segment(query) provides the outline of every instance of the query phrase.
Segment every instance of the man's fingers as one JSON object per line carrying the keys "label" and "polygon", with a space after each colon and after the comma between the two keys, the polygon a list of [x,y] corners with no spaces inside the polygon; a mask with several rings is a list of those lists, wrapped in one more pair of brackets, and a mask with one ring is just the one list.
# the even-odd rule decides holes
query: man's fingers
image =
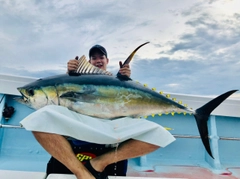
{"label": "man's fingers", "polygon": [[121,69],[120,67],[119,73],[122,75],[125,75],[129,77],[130,77],[131,73],[131,71],[129,67],[129,66],[126,65],[128,64],[124,65]]}
{"label": "man's fingers", "polygon": [[119,61],[119,65],[121,69],[123,66],[122,61]]}
{"label": "man's fingers", "polygon": [[130,68],[129,64],[126,64],[121,67],[127,68]]}
{"label": "man's fingers", "polygon": [[78,56],[76,57],[74,58],[76,59],[69,60],[67,64],[68,66],[68,71],[72,71],[77,70],[79,63],[78,59],[77,61]]}

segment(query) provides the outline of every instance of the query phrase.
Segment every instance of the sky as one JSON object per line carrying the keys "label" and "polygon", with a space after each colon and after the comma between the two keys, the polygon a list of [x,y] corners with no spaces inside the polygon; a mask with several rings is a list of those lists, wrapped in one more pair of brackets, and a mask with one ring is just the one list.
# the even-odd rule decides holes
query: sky
{"label": "sky", "polygon": [[[117,74],[119,67],[118,61],[124,61],[133,50],[142,43],[151,42],[138,50],[130,65],[132,74],[131,78],[158,90],[172,93],[207,96],[212,95],[218,95],[233,89],[240,89],[240,4],[240,0],[137,0],[120,1],[110,0],[99,1],[95,0],[88,1],[84,0],[34,0],[0,0],[0,73],[5,74],[38,78],[46,77],[59,74],[66,73],[68,60],[84,55],[88,57],[88,51],[94,44],[100,44],[107,49],[110,62],[107,70]],[[235,93],[235,98],[240,99],[240,93]]]}

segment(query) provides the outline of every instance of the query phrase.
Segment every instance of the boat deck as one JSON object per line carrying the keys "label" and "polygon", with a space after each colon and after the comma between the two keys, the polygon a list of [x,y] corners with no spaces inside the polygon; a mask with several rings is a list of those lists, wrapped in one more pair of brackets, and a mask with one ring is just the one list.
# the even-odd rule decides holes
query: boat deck
{"label": "boat deck", "polygon": [[[200,167],[184,166],[162,166],[158,165],[160,166],[154,166],[155,170],[145,171],[138,171],[134,169],[130,168],[128,168],[128,173],[126,177],[114,176],[109,176],[109,179],[239,179],[240,177],[240,167],[234,168],[229,168],[226,172],[219,174],[213,173],[213,172],[206,169]],[[75,179],[77,178],[73,175],[55,174],[50,175],[46,178],[45,172],[36,172],[22,171],[4,170],[0,170],[0,173],[1,179],[14,179],[18,178],[29,179]]]}
{"label": "boat deck", "polygon": [[[165,179],[184,179],[240,179],[240,135],[239,131],[240,125],[240,100],[228,99],[215,110],[210,117],[208,125],[209,127],[209,135],[211,148],[215,159],[213,159],[206,153],[199,136],[198,131],[194,117],[191,115],[178,114],[172,115],[151,116],[146,119],[157,123],[172,130],[169,131],[178,139],[165,148],[161,148],[147,155],[129,160],[127,177],[108,177],[119,179],[123,178],[130,179],[152,178]],[[46,178],[45,169],[50,156],[37,142],[34,138],[31,132],[27,131],[19,126],[19,122],[26,116],[34,111],[16,102],[14,98],[19,95],[15,88],[36,79],[0,76],[0,110],[3,111],[5,104],[15,107],[15,112],[11,118],[7,121],[0,112],[0,179],[13,179],[17,178],[32,179],[41,179]],[[175,94],[171,94],[171,98],[176,98],[189,106],[195,109],[204,104],[212,98],[207,97]],[[47,179],[74,179],[74,175],[49,175]]]}

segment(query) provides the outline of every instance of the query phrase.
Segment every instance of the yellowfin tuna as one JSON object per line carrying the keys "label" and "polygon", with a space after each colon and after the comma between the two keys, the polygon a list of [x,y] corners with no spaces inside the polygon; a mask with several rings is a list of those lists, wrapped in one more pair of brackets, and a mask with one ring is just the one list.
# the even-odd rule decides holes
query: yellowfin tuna
{"label": "yellowfin tuna", "polygon": [[[32,108],[37,109],[47,105],[59,105],[64,106],[74,111],[82,114],[99,118],[110,119],[119,118],[125,116],[135,117],[146,116],[156,114],[173,113],[188,113],[193,114],[196,119],[201,138],[206,149],[210,156],[212,156],[211,150],[209,144],[207,122],[211,112],[223,101],[229,96],[237,90],[233,90],[223,94],[196,110],[193,110],[183,105],[175,100],[173,100],[137,82],[133,81],[129,78],[121,75],[113,76],[108,72],[99,69],[93,66],[86,61],[85,57],[81,58],[80,66],[76,73],[70,74],[66,74],[40,79],[36,81],[19,88],[18,89],[23,96],[18,101]],[[136,52],[140,47],[146,44],[145,43],[132,52],[125,62],[124,64],[129,63]]]}

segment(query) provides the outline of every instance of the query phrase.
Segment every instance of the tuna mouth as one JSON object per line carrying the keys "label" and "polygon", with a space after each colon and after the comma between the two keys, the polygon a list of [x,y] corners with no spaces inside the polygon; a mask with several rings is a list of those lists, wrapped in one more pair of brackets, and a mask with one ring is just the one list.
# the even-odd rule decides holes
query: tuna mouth
{"label": "tuna mouth", "polygon": [[28,101],[28,97],[25,95],[24,94],[23,92],[22,94],[21,88],[17,88],[20,93],[21,93],[22,97],[16,98],[17,99],[21,99],[21,101],[26,102]]}
{"label": "tuna mouth", "polygon": [[27,104],[29,103],[28,99],[22,96],[23,97],[18,97],[14,98],[14,100],[22,104],[28,105]]}

